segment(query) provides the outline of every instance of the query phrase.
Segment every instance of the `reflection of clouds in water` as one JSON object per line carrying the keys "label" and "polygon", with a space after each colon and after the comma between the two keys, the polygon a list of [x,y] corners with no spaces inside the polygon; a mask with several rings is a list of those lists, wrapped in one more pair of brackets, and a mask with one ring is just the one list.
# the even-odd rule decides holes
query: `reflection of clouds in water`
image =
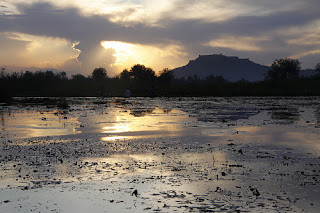
{"label": "reflection of clouds in water", "polygon": [[240,103],[233,103],[233,101],[227,99],[225,100],[221,100],[217,101],[208,99],[210,100],[197,102],[193,105],[182,109],[187,112],[192,116],[197,118],[198,121],[207,122],[221,122],[237,121],[243,119],[247,119],[252,116],[257,114],[258,110],[254,107],[249,105],[240,105]]}
{"label": "reflection of clouds in water", "polygon": [[183,123],[191,119],[183,111],[175,110],[164,110],[161,108],[136,108],[131,109],[133,105],[122,107],[115,106],[107,107],[100,105],[74,105],[70,110],[61,112],[59,111],[43,111],[41,107],[34,107],[34,109],[22,108],[15,108],[12,113],[1,116],[2,121],[0,128],[5,129],[10,133],[14,134],[18,137],[34,137],[57,136],[79,134],[105,134],[105,138],[110,134],[115,134],[114,137],[121,136],[116,134],[129,134],[134,131],[136,136],[140,133],[142,138],[146,134],[150,136],[154,134],[158,136],[163,136],[166,132],[170,133],[184,130]]}
{"label": "reflection of clouds in water", "polygon": [[[258,109],[249,104],[236,108],[242,101],[234,101],[232,107],[225,107],[229,102],[206,109],[197,108],[198,99],[181,101],[171,105],[172,111],[163,110],[162,105],[158,106],[149,99],[140,99],[141,105],[122,105],[117,107],[100,105],[92,105],[88,107],[73,106],[66,118],[54,119],[48,116],[43,120],[40,119],[47,114],[36,113],[24,120],[35,118],[40,125],[33,128],[46,129],[44,125],[48,124],[52,129],[57,128],[52,124],[72,126],[69,122],[75,119],[75,125],[81,124],[81,134],[76,134],[72,137],[58,137],[24,140],[31,143],[27,145],[13,146],[3,152],[3,159],[10,159],[4,165],[1,175],[7,175],[14,184],[29,185],[36,187],[45,186],[48,179],[56,179],[64,188],[71,181],[92,192],[99,191],[99,197],[103,192],[99,189],[108,189],[103,195],[104,205],[109,194],[116,205],[115,193],[118,192],[123,202],[144,197],[142,207],[154,206],[167,204],[169,212],[182,210],[186,204],[180,201],[190,201],[194,205],[185,211],[204,210],[205,203],[211,210],[224,211],[228,210],[233,211],[235,206],[240,206],[246,203],[244,211],[261,211],[261,202],[268,211],[281,211],[281,205],[287,207],[290,203],[291,207],[296,204],[286,198],[299,198],[303,203],[306,195],[310,195],[310,190],[300,185],[304,180],[292,180],[292,175],[299,170],[300,174],[313,174],[313,170],[318,170],[318,157],[297,158],[294,152],[305,153],[298,148],[311,148],[315,154],[315,147],[319,148],[318,141],[319,135],[313,125],[300,121],[290,125],[275,125],[274,119],[289,120],[298,112],[303,118],[303,113],[286,108],[276,109],[277,112],[290,112],[291,114],[272,119],[269,112],[271,107],[263,105],[261,112],[245,120],[235,122],[231,119],[221,122],[219,115],[217,123],[203,122],[189,117],[188,110],[194,115],[198,114],[214,118],[214,114],[229,115],[247,114],[256,113]],[[250,190],[255,187],[262,193],[258,200]],[[131,109],[143,111],[142,116],[131,114]],[[296,188],[305,194],[291,193],[290,188]],[[139,197],[129,196],[134,189],[138,190]],[[178,137],[168,137],[176,131],[180,131]],[[200,134],[189,133],[195,129],[199,130]],[[25,177],[26,173],[30,176],[26,180],[17,176]],[[221,135],[214,141],[214,133]],[[308,180],[319,184],[311,176]],[[143,112],[152,108],[152,113]],[[40,184],[31,184],[41,179]],[[211,99],[206,103],[215,103]],[[12,155],[15,160],[13,167]],[[19,126],[29,126],[27,123]],[[194,209],[195,204],[200,209]],[[95,180],[98,182],[85,182]],[[286,196],[281,191],[286,191]],[[20,121],[15,118],[14,122]],[[309,111],[304,114],[313,113]]]}
{"label": "reflection of clouds in water", "polygon": [[269,109],[271,110],[268,112],[271,114],[271,118],[276,122],[274,123],[283,124],[292,124],[299,120],[300,116],[299,112],[299,108],[295,107],[285,107],[281,106],[283,107]]}
{"label": "reflection of clouds in water", "polygon": [[[308,104],[308,100],[292,99],[280,99],[266,98],[261,100],[256,98],[177,98],[165,99],[131,98],[130,102],[120,99],[102,99],[73,99],[72,103],[80,100],[81,104],[73,104],[71,109],[67,111],[44,111],[40,113],[43,107],[36,107],[22,111],[20,110],[26,108],[13,108],[13,111],[6,114],[2,109],[1,113],[6,115],[1,116],[2,122],[2,128],[6,128],[10,125],[10,132],[20,137],[30,137],[56,135],[56,136],[77,134],[90,135],[97,134],[99,138],[108,137],[112,140],[118,137],[161,137],[166,136],[189,135],[191,130],[195,130],[209,136],[224,135],[229,135],[235,133],[229,125],[265,125],[262,123],[275,124],[293,124],[302,116],[299,110],[300,103]],[[274,133],[273,140],[282,140],[279,133]],[[319,110],[316,110],[316,117]]]}
{"label": "reflection of clouds in water", "polygon": [[75,129],[78,124],[77,118],[70,116],[64,112],[56,111],[32,110],[27,110],[15,109],[10,112],[1,116],[2,118],[1,126],[3,130],[10,134],[14,135],[17,138],[35,137],[54,136],[73,134],[77,134],[81,132]]}
{"label": "reflection of clouds in water", "polygon": [[251,141],[257,141],[271,145],[283,145],[291,147],[304,148],[320,148],[319,141],[319,135],[311,131],[307,126],[303,127],[286,126],[272,125],[259,127],[251,126],[247,126],[237,127],[236,130],[243,132],[246,134],[238,136],[243,140],[248,137]]}

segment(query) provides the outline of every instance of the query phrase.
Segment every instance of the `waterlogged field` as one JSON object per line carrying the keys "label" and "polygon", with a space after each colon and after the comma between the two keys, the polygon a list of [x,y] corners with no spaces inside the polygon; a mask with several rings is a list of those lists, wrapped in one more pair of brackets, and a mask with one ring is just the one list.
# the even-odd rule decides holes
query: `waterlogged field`
{"label": "waterlogged field", "polygon": [[66,98],[70,108],[58,108],[55,103],[55,99],[32,98],[26,99],[16,97],[14,105],[0,105],[0,212],[202,212],[318,212],[320,208],[320,97],[260,98],[243,98],[132,98],[128,99],[114,98]]}

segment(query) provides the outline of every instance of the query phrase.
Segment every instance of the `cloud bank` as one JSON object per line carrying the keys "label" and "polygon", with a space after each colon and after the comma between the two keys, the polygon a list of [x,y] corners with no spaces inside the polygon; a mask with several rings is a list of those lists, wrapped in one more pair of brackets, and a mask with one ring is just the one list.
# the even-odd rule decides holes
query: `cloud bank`
{"label": "cloud bank", "polygon": [[[66,0],[58,1],[40,1],[6,0],[0,4],[0,64],[7,65],[49,67],[61,69],[74,73],[90,74],[95,67],[106,67],[111,74],[116,74],[126,67],[130,68],[134,63],[143,63],[154,68],[158,71],[166,67],[172,68],[186,64],[189,59],[195,58],[200,54],[209,54],[220,53],[248,58],[262,64],[267,65],[271,64],[275,58],[295,57],[300,59],[304,68],[313,68],[320,60],[319,56],[320,32],[320,15],[317,10],[320,6],[320,2],[315,0],[300,1],[296,0],[265,1],[247,0],[238,1],[234,0],[201,0],[197,1],[189,0],[140,0],[122,1],[118,0],[92,1],[83,0],[77,1]],[[122,50],[119,45],[103,47],[102,42],[114,41],[132,45],[128,50]]]}

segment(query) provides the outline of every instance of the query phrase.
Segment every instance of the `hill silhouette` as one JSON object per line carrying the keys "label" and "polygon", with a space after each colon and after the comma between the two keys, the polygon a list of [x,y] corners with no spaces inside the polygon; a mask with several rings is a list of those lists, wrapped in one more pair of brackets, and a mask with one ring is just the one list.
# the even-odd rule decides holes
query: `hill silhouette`
{"label": "hill silhouette", "polygon": [[226,80],[234,82],[244,79],[250,81],[260,81],[264,80],[266,74],[269,68],[268,66],[261,65],[253,62],[248,59],[241,59],[235,56],[227,56],[220,54],[214,54],[212,55],[200,55],[196,60],[190,60],[186,66],[180,67],[172,70],[174,74],[174,77],[178,79],[183,78],[187,79],[189,76],[192,77],[196,76],[201,79],[204,79],[209,76],[223,76]]}

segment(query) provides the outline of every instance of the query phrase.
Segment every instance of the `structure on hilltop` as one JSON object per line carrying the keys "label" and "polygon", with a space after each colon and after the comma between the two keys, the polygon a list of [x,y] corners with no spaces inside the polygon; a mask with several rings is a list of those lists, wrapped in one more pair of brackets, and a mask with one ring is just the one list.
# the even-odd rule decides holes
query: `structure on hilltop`
{"label": "structure on hilltop", "polygon": [[253,62],[248,59],[241,59],[235,56],[227,56],[220,54],[214,54],[212,55],[200,55],[196,60],[190,60],[188,64],[182,67],[177,68],[172,70],[176,79],[184,78],[186,79],[196,76],[201,79],[211,76],[221,76],[230,81],[238,81],[244,79],[250,81],[260,81],[264,79],[270,67],[262,65]]}

